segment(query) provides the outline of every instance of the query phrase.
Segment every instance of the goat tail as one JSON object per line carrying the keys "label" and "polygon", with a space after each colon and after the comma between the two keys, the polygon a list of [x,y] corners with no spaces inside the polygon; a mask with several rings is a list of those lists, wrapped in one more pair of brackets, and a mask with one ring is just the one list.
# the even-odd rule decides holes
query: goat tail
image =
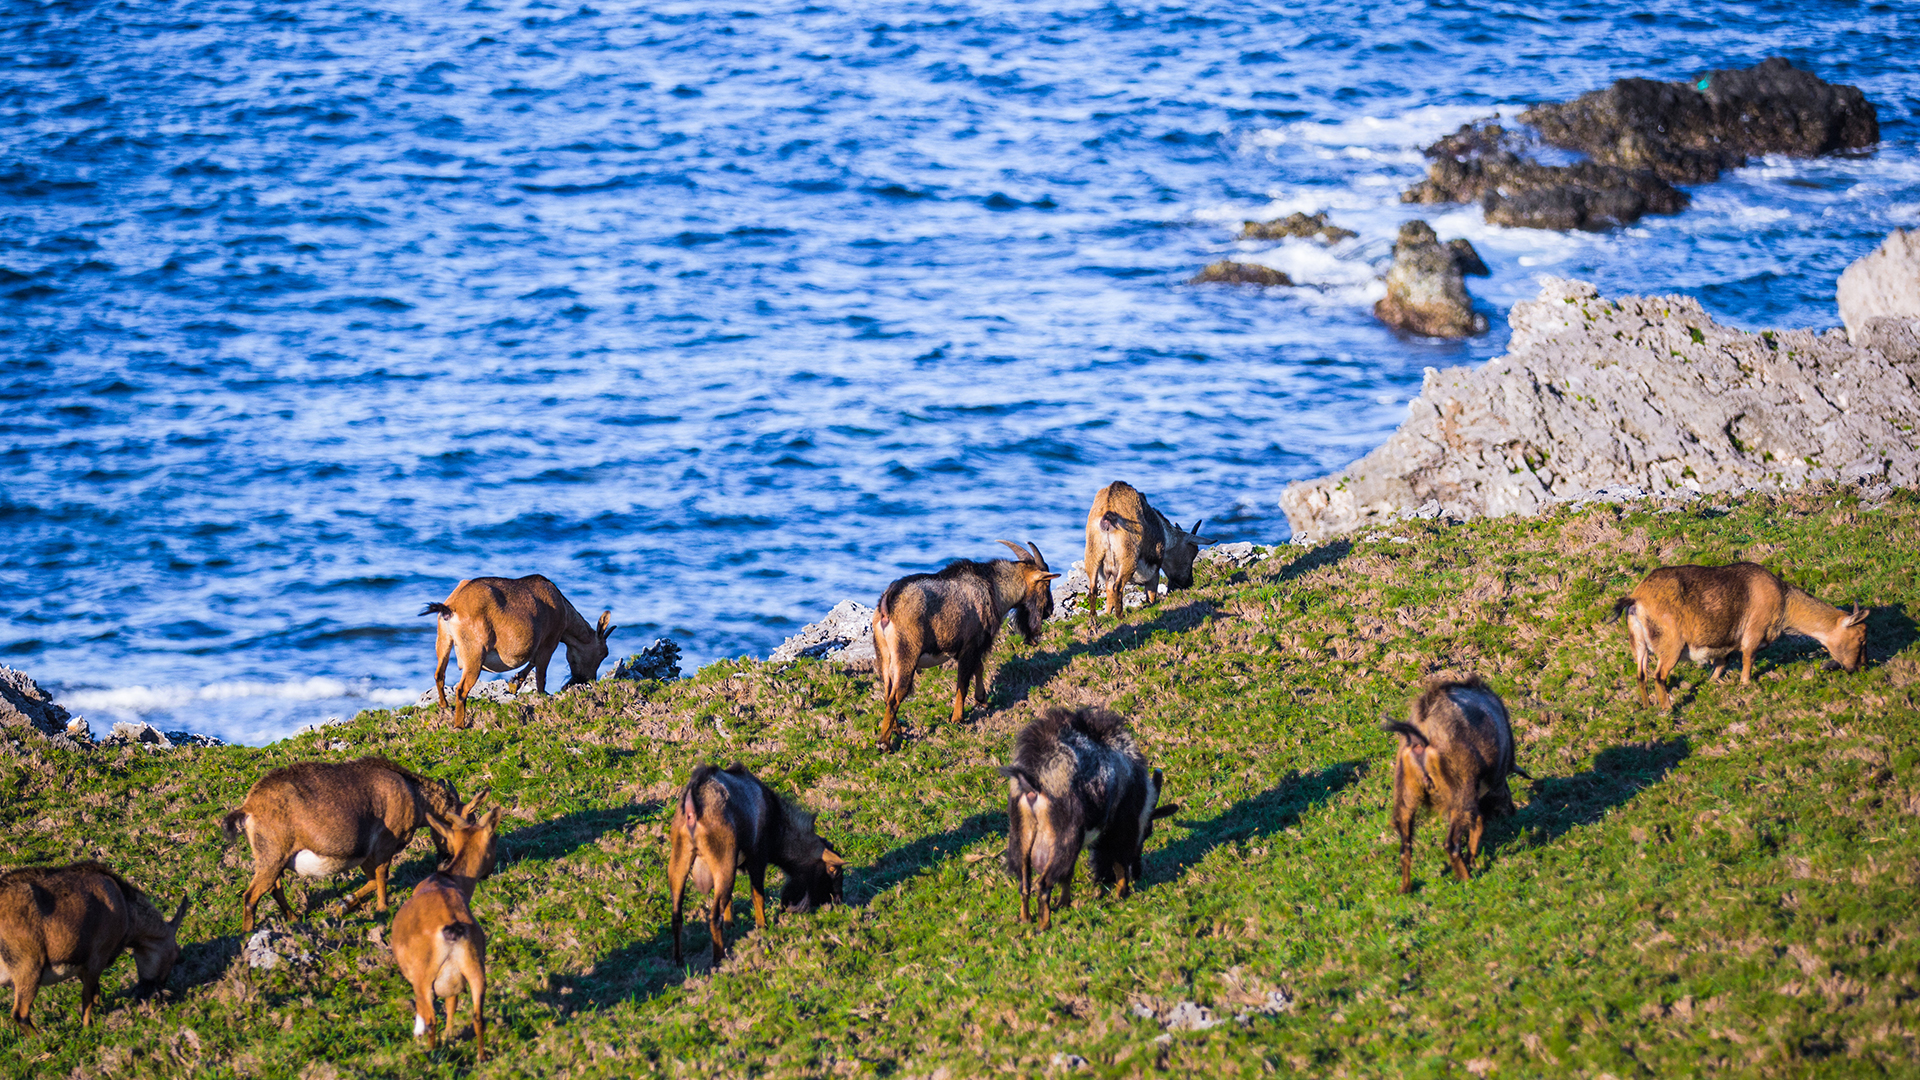
{"label": "goat tail", "polygon": [[222,830],[227,840],[231,842],[238,838],[243,831],[249,815],[244,809],[236,809],[225,816],[222,822]]}
{"label": "goat tail", "polygon": [[1509,764],[1509,770],[1510,774],[1519,776],[1531,782],[1537,782],[1536,778],[1516,764]]}
{"label": "goat tail", "polygon": [[1401,736],[1408,744],[1416,747],[1427,745],[1429,741],[1424,733],[1418,728],[1411,724],[1404,721],[1389,721],[1382,724],[1380,729],[1384,732]]}
{"label": "goat tail", "polygon": [[1102,517],[1098,525],[1104,531],[1109,532],[1120,530],[1139,536],[1141,530],[1138,524],[1115,511],[1109,510]]}
{"label": "goat tail", "polygon": [[468,924],[460,922],[454,922],[445,925],[441,930],[441,937],[450,944],[458,943],[467,939],[470,931]]}
{"label": "goat tail", "polygon": [[1612,614],[1608,622],[1617,622],[1625,615],[1630,614],[1638,602],[1631,596],[1625,596],[1618,599],[1613,606]]}
{"label": "goat tail", "polygon": [[1041,786],[1037,778],[1028,770],[1022,766],[1014,765],[1003,767],[999,770],[1001,774],[1016,781],[1026,790],[1037,791],[1041,790]]}
{"label": "goat tail", "polygon": [[448,605],[438,602],[429,602],[423,608],[419,615],[435,614],[443,618],[453,616],[453,611]]}

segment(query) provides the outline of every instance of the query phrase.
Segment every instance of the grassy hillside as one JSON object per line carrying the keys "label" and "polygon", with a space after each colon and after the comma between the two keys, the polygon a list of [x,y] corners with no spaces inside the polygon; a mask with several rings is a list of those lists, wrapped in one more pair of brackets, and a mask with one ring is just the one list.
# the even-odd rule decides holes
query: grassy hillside
{"label": "grassy hillside", "polygon": [[[101,1023],[77,1027],[77,982],[41,993],[34,1039],[0,1029],[0,1073],[24,1076],[686,1075],[749,1076],[1200,1075],[1591,1076],[1912,1074],[1920,984],[1920,782],[1920,496],[1866,510],[1848,493],[1809,493],[1660,511],[1612,507],[1455,527],[1406,522],[1384,536],[1279,552],[1255,571],[1204,571],[1196,588],[1089,636],[1083,620],[1053,625],[1036,648],[1005,636],[994,657],[992,703],[957,728],[944,722],[951,672],[930,673],[905,711],[913,736],[892,756],[870,748],[878,712],[872,681],[815,664],[717,664],[682,684],[602,683],[531,704],[479,705],[474,730],[444,731],[429,710],[378,712],[267,748],[46,753],[15,736],[0,757],[0,866],[87,856],[108,860],[169,905],[190,892],[183,961],[161,999],[133,1004],[130,960],[114,968]],[[313,912],[289,930],[303,961],[261,971],[241,962],[238,902],[248,856],[221,843],[217,821],[270,766],[379,752],[497,796],[507,811],[502,865],[474,902],[489,931],[493,1060],[476,1069],[467,1038],[429,1056],[411,1040],[409,990],[375,935],[384,919],[337,915],[349,879],[289,885]],[[1102,703],[1123,711],[1184,809],[1154,834],[1144,890],[1124,903],[1097,897],[1086,880],[1045,935],[1016,925],[1017,895],[1000,870],[1005,788],[994,771],[1036,708]],[[741,885],[732,956],[717,969],[670,965],[664,834],[677,784],[702,760],[739,761],[820,812],[821,829],[852,860],[847,907],[783,919],[755,934]],[[1874,604],[1866,671],[1823,672],[1818,645],[1792,637],[1764,652],[1750,687],[1683,665],[1673,715],[1638,706],[1622,628],[1605,624],[1611,603],[1656,564],[1761,560],[1829,601]],[[1376,729],[1424,674],[1478,671],[1509,700],[1523,765],[1540,780],[1513,784],[1520,814],[1491,826],[1484,872],[1464,886],[1447,877],[1437,827],[1422,826],[1413,895],[1397,895],[1397,847],[1387,819],[1390,740]],[[405,888],[430,869],[420,837],[395,872]]]}

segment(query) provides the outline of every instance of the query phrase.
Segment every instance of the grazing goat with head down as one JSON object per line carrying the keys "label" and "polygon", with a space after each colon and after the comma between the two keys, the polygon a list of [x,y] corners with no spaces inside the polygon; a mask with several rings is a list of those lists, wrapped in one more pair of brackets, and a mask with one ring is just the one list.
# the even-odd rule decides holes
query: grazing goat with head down
{"label": "grazing goat with head down", "polygon": [[139,979],[135,994],[144,999],[163,987],[180,955],[176,937],[189,903],[183,898],[172,919],[164,918],[142,891],[99,862],[78,862],[59,867],[27,867],[0,874],[0,986],[13,986],[12,1020],[24,1034],[36,1031],[29,1014],[39,988],[77,978],[81,980],[82,1026],[91,1026],[102,974],[122,951],[132,950]]}
{"label": "grazing goat with head down", "polygon": [[1104,581],[1108,613],[1117,619],[1123,611],[1123,596],[1128,584],[1139,585],[1147,592],[1147,604],[1158,603],[1158,579],[1164,569],[1170,590],[1183,590],[1192,587],[1194,562],[1201,546],[1213,541],[1198,535],[1202,520],[1186,531],[1151,506],[1140,492],[1121,481],[1115,481],[1097,493],[1086,523],[1085,570],[1089,578],[1088,615],[1090,628],[1095,622],[1092,600],[1101,594]]}
{"label": "grazing goat with head down", "polygon": [[1413,847],[1417,813],[1427,807],[1446,817],[1448,829],[1444,847],[1452,870],[1461,881],[1468,880],[1470,863],[1477,859],[1487,817],[1511,814],[1514,808],[1507,780],[1509,774],[1532,778],[1515,764],[1513,740],[1507,711],[1500,697],[1476,676],[1457,681],[1431,680],[1409,706],[1408,720],[1386,722],[1381,729],[1401,739],[1395,759],[1392,820],[1401,842],[1401,892],[1411,892]]}
{"label": "grazing goat with head down", "polygon": [[1853,673],[1860,669],[1864,656],[1867,610],[1842,611],[1785,582],[1758,564],[1743,562],[1717,567],[1690,565],[1656,569],[1614,607],[1614,620],[1625,615],[1643,705],[1650,705],[1645,684],[1650,660],[1655,662],[1654,682],[1663,708],[1672,707],[1666,680],[1683,653],[1697,663],[1713,663],[1712,679],[1718,681],[1732,652],[1742,654],[1742,683],[1750,683],[1754,654],[1789,631],[1812,637],[1827,649],[1834,665]]}
{"label": "grazing goat with head down", "polygon": [[682,962],[682,900],[690,875],[696,892],[708,896],[707,917],[715,965],[725,954],[722,922],[731,922],[732,890],[737,873],[744,868],[749,878],[756,926],[765,929],[765,875],[768,864],[781,868],[787,878],[781,897],[783,909],[799,914],[829,903],[842,902],[844,860],[815,830],[813,817],[785,802],[738,762],[724,770],[707,763],[695,767],[670,824],[669,890],[672,909],[673,958],[676,965]]}
{"label": "grazing goat with head down", "polygon": [[[1017,736],[1013,763],[1002,770],[1009,784],[1009,829],[1005,868],[1021,889],[1021,922],[1030,919],[1030,901],[1037,897],[1041,929],[1049,927],[1051,910],[1070,904],[1072,876],[1082,847],[1091,847],[1091,868],[1097,884],[1117,884],[1117,896],[1125,898],[1143,874],[1142,852],[1156,820],[1179,811],[1178,804],[1159,805],[1164,775],[1148,764],[1124,728],[1124,718],[1102,709],[1065,710],[1053,707],[1024,727]],[[1059,903],[1052,903],[1052,889],[1061,887]]]}
{"label": "grazing goat with head down", "polygon": [[546,692],[546,669],[556,648],[564,642],[570,671],[567,686],[594,681],[608,653],[607,637],[617,628],[609,625],[611,611],[604,611],[597,624],[589,624],[549,579],[537,574],[517,579],[488,577],[461,581],[443,603],[428,603],[420,614],[437,614],[435,684],[440,707],[446,708],[445,674],[451,654],[457,652],[462,675],[455,689],[454,728],[466,727],[466,698],[483,671],[506,672],[525,665],[509,682],[516,690],[531,672],[537,691]]}
{"label": "grazing goat with head down", "polygon": [[379,911],[387,911],[387,880],[392,861],[422,824],[428,827],[440,844],[454,822],[463,822],[486,795],[484,790],[463,808],[453,785],[419,776],[383,757],[371,756],[347,762],[304,762],[272,770],[252,787],[242,805],[224,818],[223,829],[230,840],[244,831],[254,857],[254,876],[243,892],[243,932],[253,931],[257,901],[270,890],[285,917],[293,917],[279,878],[289,868],[306,877],[329,876],[354,867],[363,867],[371,880],[349,897],[344,910],[352,912],[373,893]]}
{"label": "grazing goat with head down", "polygon": [[472,1024],[478,1061],[486,1058],[484,1014],[486,933],[471,913],[470,902],[477,883],[491,875],[497,859],[496,833],[502,811],[498,807],[476,822],[452,822],[447,834],[448,858],[444,865],[420,884],[396,914],[392,924],[391,947],[396,961],[415,992],[414,1036],[426,1036],[430,1049],[435,1043],[436,997],[446,1000],[445,1038],[451,1038],[454,1022],[454,1001],[463,987],[471,994]]}
{"label": "grazing goat with head down", "polygon": [[935,574],[913,574],[891,583],[880,598],[872,622],[877,670],[886,704],[878,745],[889,749],[896,733],[898,708],[911,693],[917,671],[956,660],[957,670],[952,722],[959,723],[964,713],[969,682],[973,684],[979,704],[987,701],[984,664],[1007,613],[1018,612],[1017,627],[1027,642],[1034,643],[1054,608],[1049,582],[1060,575],[1051,572],[1039,550],[1030,541],[1025,549],[1008,540],[1001,541],[1019,556],[1018,560],[956,561]]}

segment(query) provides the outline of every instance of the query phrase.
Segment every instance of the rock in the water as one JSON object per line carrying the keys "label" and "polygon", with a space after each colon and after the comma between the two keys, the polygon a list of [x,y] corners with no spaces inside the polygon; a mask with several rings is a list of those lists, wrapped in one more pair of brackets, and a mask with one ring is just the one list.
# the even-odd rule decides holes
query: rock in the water
{"label": "rock in the water", "polygon": [[1460,518],[1533,512],[1569,495],[1631,485],[1652,492],[1731,492],[1757,488],[1789,488],[1820,480],[1854,482],[1869,479],[1910,487],[1920,483],[1920,394],[1911,369],[1873,350],[1853,348],[1841,334],[1793,330],[1752,334],[1717,325],[1691,297],[1601,299],[1590,284],[1548,279],[1538,300],[1514,305],[1510,352],[1479,367],[1430,371],[1407,419],[1384,445],[1335,475],[1289,485],[1280,499],[1300,543],[1387,522],[1413,508],[1432,503],[1437,514]]}
{"label": "rock in the water", "polygon": [[619,662],[610,677],[618,679],[673,681],[682,677],[679,663],[681,651],[676,642],[667,638],[658,638],[645,649]]}
{"label": "rock in the water", "polygon": [[1425,150],[1432,161],[1427,178],[1402,194],[1403,203],[1476,203],[1482,207],[1487,222],[1504,226],[1567,230],[1601,230],[1635,221],[1644,215],[1677,213],[1688,204],[1688,196],[1649,171],[1589,161],[1567,166],[1546,166],[1523,154],[1527,143],[1496,123],[1485,121],[1465,126]]}
{"label": "rock in the water", "polygon": [[822,659],[857,670],[869,669],[875,658],[872,637],[873,608],[848,598],[837,604],[822,620],[804,627],[777,647],[769,657],[769,661],[788,661],[800,659]]}
{"label": "rock in the water", "polygon": [[1289,286],[1293,284],[1289,276],[1280,271],[1256,264],[1221,260],[1207,266],[1189,280],[1187,284],[1214,283],[1265,286]]}
{"label": "rock in the water", "polygon": [[1288,238],[1319,238],[1323,243],[1331,245],[1357,236],[1356,232],[1331,224],[1325,211],[1311,215],[1296,211],[1287,217],[1264,222],[1245,221],[1239,238],[1243,240],[1276,240]]}
{"label": "rock in the water", "polygon": [[1394,261],[1386,276],[1387,295],[1375,305],[1375,315],[1391,326],[1429,337],[1464,337],[1484,332],[1488,326],[1485,315],[1474,312],[1454,250],[1440,244],[1432,228],[1425,221],[1413,221],[1403,224],[1394,251]]}
{"label": "rock in the water", "polygon": [[1774,154],[1807,157],[1871,146],[1880,141],[1876,110],[1856,86],[1830,84],[1776,56],[1750,68],[1716,70],[1693,82],[1666,82],[1630,77],[1566,103],[1535,106],[1521,115],[1549,144],[1586,153],[1601,164],[1648,170],[1675,184],[1713,181],[1726,169],[1740,167],[1753,155]]}
{"label": "rock in the water", "polygon": [[[1877,348],[1891,355],[1907,353],[1908,343],[1920,332],[1920,231],[1895,230],[1872,252],[1849,265],[1839,278],[1837,289],[1838,308],[1852,344]],[[1918,355],[1901,359],[1920,359]]]}
{"label": "rock in the water", "polygon": [[1468,239],[1464,238],[1456,238],[1447,242],[1447,246],[1457,268],[1463,276],[1490,276],[1492,272]]}
{"label": "rock in the water", "polygon": [[25,673],[0,664],[0,726],[19,726],[35,731],[70,749],[77,745],[74,740],[86,741],[88,737],[86,725],[60,706]]}

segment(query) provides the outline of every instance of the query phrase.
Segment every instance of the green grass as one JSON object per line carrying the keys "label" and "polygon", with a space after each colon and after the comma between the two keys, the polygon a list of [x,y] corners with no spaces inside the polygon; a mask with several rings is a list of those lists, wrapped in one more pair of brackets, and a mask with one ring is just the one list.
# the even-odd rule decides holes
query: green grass
{"label": "green grass", "polygon": [[[1459,527],[1405,522],[1385,537],[1281,551],[1254,571],[1203,570],[1197,587],[1089,635],[1083,620],[1053,625],[1032,649],[1005,635],[994,659],[991,706],[949,726],[950,671],[930,673],[904,711],[913,735],[893,756],[870,749],[879,714],[871,679],[815,664],[722,663],[673,685],[605,682],[531,704],[477,705],[474,729],[452,733],[428,710],[381,711],[267,748],[51,753],[9,731],[0,761],[0,866],[98,856],[170,904],[191,893],[184,957],[164,996],[134,1004],[130,961],[118,962],[96,1027],[77,1027],[77,983],[42,992],[33,1039],[0,1029],[0,1072],[23,1076],[689,1075],[694,1076],[1065,1075],[1056,1054],[1086,1059],[1081,1075],[1596,1076],[1907,1074],[1916,1072],[1920,762],[1920,498],[1906,492],[1870,511],[1845,493],[1810,493],[1664,511],[1609,507]],[[217,823],[264,770],[295,760],[379,752],[497,796],[506,809],[502,865],[473,904],[491,934],[491,1061],[476,1068],[467,1038],[430,1055],[411,1040],[409,991],[386,951],[368,939],[384,918],[337,915],[349,879],[289,885],[313,914],[290,928],[312,961],[267,972],[241,962],[237,899],[249,859],[221,842]],[[1014,731],[1040,707],[1092,703],[1123,710],[1183,810],[1154,834],[1144,890],[1125,902],[1096,896],[1083,867],[1075,901],[1044,935],[1016,924],[1017,895],[1002,873],[1005,761]],[[669,960],[665,829],[678,783],[704,760],[739,761],[820,813],[820,828],[852,862],[846,906],[752,930],[742,884],[728,961],[676,970]],[[1826,673],[1816,644],[1789,637],[1763,653],[1748,687],[1683,664],[1671,715],[1638,706],[1622,628],[1605,624],[1612,600],[1658,564],[1758,559],[1829,601],[1874,604],[1865,672]],[[1431,818],[1418,839],[1415,893],[1397,894],[1397,850],[1387,818],[1389,739],[1376,729],[1423,676],[1444,670],[1482,673],[1511,705],[1522,766],[1541,779],[1514,783],[1519,815],[1493,824],[1483,871],[1465,885],[1450,880]],[[1166,1032],[1156,1017],[1188,1001],[1225,1020],[1209,1029]],[[395,871],[402,895],[429,867],[420,838]]]}

